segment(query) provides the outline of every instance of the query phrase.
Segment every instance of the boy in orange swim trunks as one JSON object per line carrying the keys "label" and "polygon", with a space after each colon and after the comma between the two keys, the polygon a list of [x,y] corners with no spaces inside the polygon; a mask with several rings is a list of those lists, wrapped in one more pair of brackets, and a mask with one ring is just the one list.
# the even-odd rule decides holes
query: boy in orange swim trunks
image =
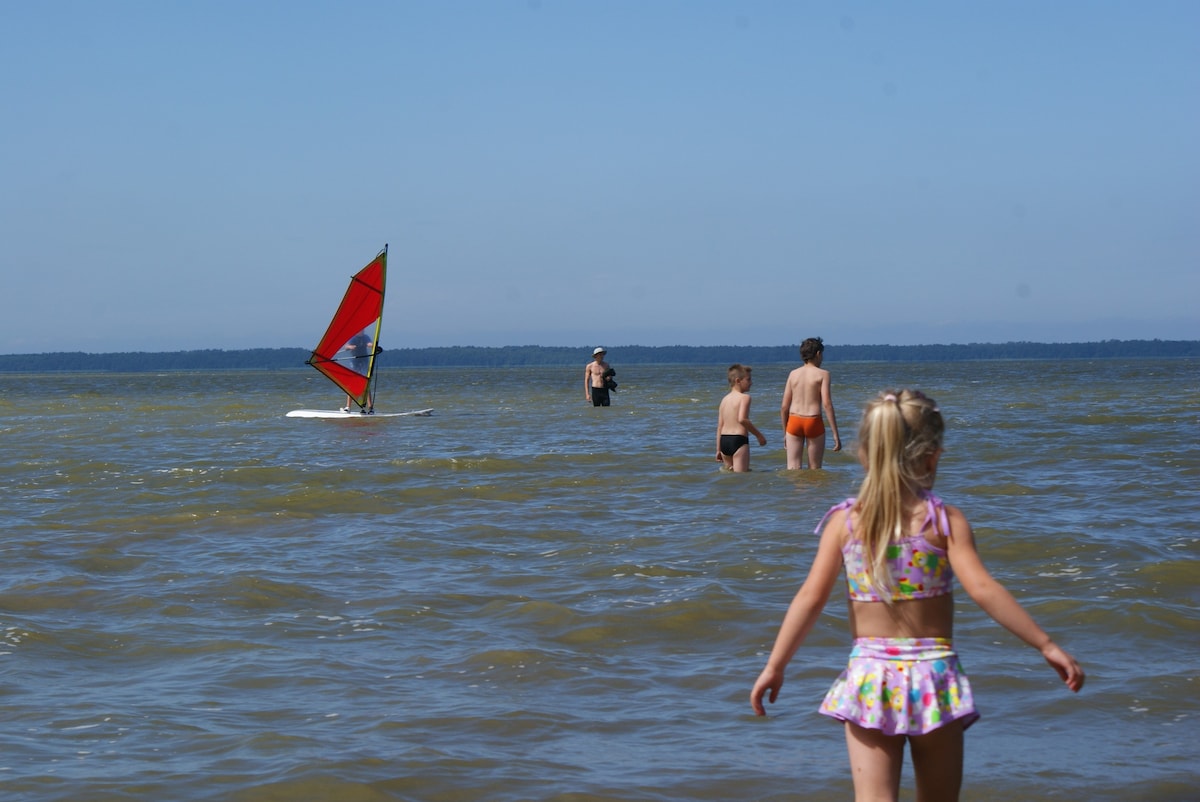
{"label": "boy in orange swim trunks", "polygon": [[804,364],[790,373],[786,383],[781,405],[781,419],[785,434],[785,445],[788,470],[802,469],[804,452],[807,445],[809,468],[821,469],[825,446],[825,427],[822,420],[822,409],[832,430],[834,442],[833,451],[841,451],[841,445],[831,393],[830,372],[821,368],[824,346],[820,337],[807,339],[800,345],[800,354]]}

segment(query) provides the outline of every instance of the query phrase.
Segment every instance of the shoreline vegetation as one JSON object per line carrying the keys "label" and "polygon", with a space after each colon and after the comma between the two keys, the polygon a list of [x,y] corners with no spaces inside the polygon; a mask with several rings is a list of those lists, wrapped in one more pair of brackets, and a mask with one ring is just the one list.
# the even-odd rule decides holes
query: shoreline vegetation
{"label": "shoreline vegetation", "polygon": [[[868,362],[931,362],[997,360],[1037,360],[1159,358],[1200,358],[1200,340],[1154,340],[1113,340],[1079,343],[1044,343],[1024,342],[935,345],[829,345],[829,363]],[[304,348],[261,348],[237,350],[212,349],[168,352],[137,352],[105,353],[65,352],[0,355],[0,373],[95,372],[133,373],[140,372],[240,370],[283,370],[304,368],[311,352]],[[584,364],[592,346],[455,346],[443,347],[385,349],[382,365],[388,368],[571,366]],[[798,345],[766,346],[625,346],[610,346],[621,364],[727,364],[738,361],[757,365],[798,362]]]}

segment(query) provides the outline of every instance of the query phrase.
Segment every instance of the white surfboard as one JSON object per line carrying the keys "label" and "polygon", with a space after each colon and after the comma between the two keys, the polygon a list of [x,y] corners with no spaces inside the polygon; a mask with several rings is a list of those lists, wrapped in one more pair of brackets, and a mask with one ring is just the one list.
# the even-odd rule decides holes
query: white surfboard
{"label": "white surfboard", "polygon": [[293,410],[286,413],[286,417],[297,418],[344,419],[370,420],[379,418],[425,416],[432,416],[433,408],[400,412],[377,412],[369,414],[364,414],[356,410],[345,412],[341,410],[328,410],[306,409]]}

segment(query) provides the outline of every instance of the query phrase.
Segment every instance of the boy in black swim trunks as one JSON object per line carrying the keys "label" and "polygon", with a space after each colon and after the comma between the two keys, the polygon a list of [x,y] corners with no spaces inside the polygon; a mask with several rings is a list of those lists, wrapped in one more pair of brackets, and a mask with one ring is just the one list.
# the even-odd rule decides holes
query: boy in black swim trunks
{"label": "boy in black swim trunks", "polygon": [[766,438],[749,419],[751,399],[747,392],[751,386],[751,367],[735,364],[728,369],[729,393],[720,401],[718,418],[716,461],[722,462],[724,467],[736,472],[749,471],[749,434],[754,434],[761,447],[766,445]]}

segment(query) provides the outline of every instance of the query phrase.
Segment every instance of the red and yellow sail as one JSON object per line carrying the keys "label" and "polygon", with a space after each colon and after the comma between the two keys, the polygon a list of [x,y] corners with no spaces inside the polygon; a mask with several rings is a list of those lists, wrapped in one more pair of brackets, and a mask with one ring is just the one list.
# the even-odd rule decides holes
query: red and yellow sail
{"label": "red and yellow sail", "polygon": [[374,377],[376,358],[380,351],[379,344],[386,278],[387,246],[373,260],[354,275],[331,323],[307,362],[345,391],[361,408],[368,405],[371,383]]}

